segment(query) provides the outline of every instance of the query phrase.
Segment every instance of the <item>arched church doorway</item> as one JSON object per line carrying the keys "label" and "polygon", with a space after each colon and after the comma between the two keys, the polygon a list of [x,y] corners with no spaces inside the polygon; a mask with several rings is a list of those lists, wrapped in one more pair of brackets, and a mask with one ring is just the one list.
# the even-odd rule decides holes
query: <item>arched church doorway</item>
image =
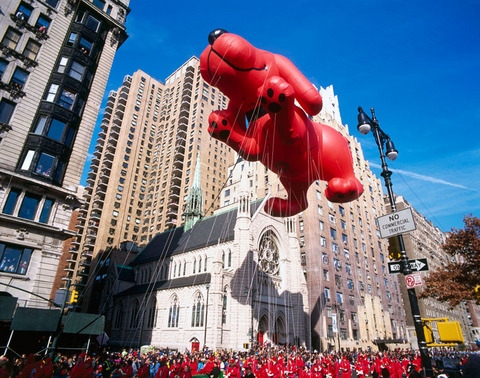
{"label": "arched church doorway", "polygon": [[194,338],[192,339],[191,340],[191,351],[194,352],[199,350],[199,348],[200,344],[198,339]]}

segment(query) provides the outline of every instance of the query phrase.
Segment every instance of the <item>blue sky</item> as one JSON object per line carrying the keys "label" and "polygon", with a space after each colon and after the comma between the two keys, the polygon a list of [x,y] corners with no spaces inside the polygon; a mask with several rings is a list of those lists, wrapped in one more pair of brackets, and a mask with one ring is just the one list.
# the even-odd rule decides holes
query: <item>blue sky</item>
{"label": "blue sky", "polygon": [[162,81],[193,55],[198,57],[206,46],[208,33],[219,27],[242,36],[258,48],[285,55],[318,87],[333,85],[339,100],[342,119],[361,143],[363,151],[375,174],[380,177],[378,150],[371,134],[364,136],[356,131],[358,106],[368,109],[374,106],[381,128],[391,136],[399,153],[397,160],[390,163],[394,191],[402,196],[443,231],[463,227],[463,215],[480,216],[480,131],[480,27],[478,21],[480,2],[459,0],[415,1],[272,1],[186,1],[182,2],[134,0],[130,2],[131,11],[127,18],[127,31],[130,37],[118,51],[112,68],[106,93],[119,87],[124,76],[140,69]]}

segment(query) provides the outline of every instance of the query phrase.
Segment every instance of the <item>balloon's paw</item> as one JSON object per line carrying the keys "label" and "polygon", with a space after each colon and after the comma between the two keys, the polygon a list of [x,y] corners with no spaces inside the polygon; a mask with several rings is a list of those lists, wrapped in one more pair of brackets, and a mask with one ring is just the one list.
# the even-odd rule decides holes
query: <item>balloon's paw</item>
{"label": "balloon's paw", "polygon": [[342,178],[334,178],[329,181],[326,189],[325,194],[328,200],[332,202],[346,202],[354,200],[360,197],[363,192],[363,187],[359,181],[354,177],[344,179]]}
{"label": "balloon's paw", "polygon": [[223,115],[222,116],[222,112],[213,112],[209,118],[209,126],[208,131],[211,136],[224,142],[228,139],[231,133],[232,126],[228,118]]}
{"label": "balloon's paw", "polygon": [[268,112],[273,113],[277,113],[288,107],[290,103],[289,99],[293,100],[294,94],[294,90],[292,86],[282,78],[277,76],[275,76],[268,79],[264,87],[259,90],[259,94],[260,100],[263,106]]}
{"label": "balloon's paw", "polygon": [[265,212],[275,217],[286,217],[291,216],[297,214],[302,211],[307,207],[307,202],[303,206],[299,203],[288,199],[284,199],[276,197],[274,197],[267,200],[264,207]]}

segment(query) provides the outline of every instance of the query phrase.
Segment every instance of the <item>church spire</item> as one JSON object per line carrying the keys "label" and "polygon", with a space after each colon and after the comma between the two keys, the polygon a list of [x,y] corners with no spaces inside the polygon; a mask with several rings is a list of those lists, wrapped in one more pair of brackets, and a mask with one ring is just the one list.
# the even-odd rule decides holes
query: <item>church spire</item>
{"label": "church spire", "polygon": [[184,213],[185,218],[184,229],[186,231],[193,227],[202,217],[202,204],[203,200],[201,187],[200,174],[200,159],[198,153],[196,164],[194,176],[192,186],[190,189],[187,199],[187,205],[186,210]]}

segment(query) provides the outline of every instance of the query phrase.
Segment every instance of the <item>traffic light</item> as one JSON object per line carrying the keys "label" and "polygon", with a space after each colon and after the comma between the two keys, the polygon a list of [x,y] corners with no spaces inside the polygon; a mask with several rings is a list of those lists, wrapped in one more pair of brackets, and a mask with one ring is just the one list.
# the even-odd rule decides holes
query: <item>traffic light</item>
{"label": "traffic light", "polygon": [[401,258],[401,254],[399,241],[397,236],[392,237],[388,238],[388,245],[389,259],[392,260],[400,260]]}
{"label": "traffic light", "polygon": [[476,300],[477,304],[480,304],[480,285],[477,285],[473,291],[473,295]]}
{"label": "traffic light", "polygon": [[431,326],[429,325],[425,325],[423,326],[425,338],[426,343],[429,344],[434,342],[433,332]]}
{"label": "traffic light", "polygon": [[78,300],[79,292],[75,290],[71,290],[70,293],[70,300],[67,302],[66,303],[72,304],[78,302]]}
{"label": "traffic light", "polygon": [[441,342],[445,342],[464,343],[464,339],[460,324],[458,321],[448,321],[446,322],[437,322],[437,326]]}

